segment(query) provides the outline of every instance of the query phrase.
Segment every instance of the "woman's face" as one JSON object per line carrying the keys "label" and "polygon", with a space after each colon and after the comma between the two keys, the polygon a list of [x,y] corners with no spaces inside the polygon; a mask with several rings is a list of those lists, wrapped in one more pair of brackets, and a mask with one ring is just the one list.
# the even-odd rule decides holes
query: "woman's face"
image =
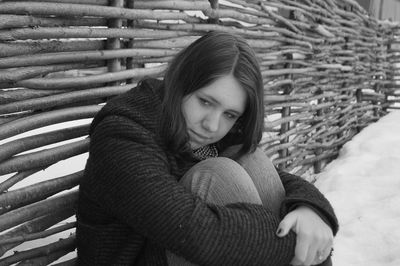
{"label": "woman's face", "polygon": [[197,149],[203,146],[217,142],[223,138],[230,130],[237,120],[245,111],[247,100],[247,94],[238,81],[231,75],[227,75],[217,79],[212,83],[184,97],[182,104],[182,111],[187,126],[187,130],[189,137],[189,142],[192,149]]}

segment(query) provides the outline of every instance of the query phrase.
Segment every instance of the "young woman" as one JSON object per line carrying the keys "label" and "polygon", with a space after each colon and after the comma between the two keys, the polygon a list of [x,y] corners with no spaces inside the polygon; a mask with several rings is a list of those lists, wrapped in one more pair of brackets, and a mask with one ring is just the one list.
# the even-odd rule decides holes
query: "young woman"
{"label": "young woman", "polygon": [[78,261],[80,265],[274,265],[331,265],[330,258],[333,238],[339,227],[331,205],[315,187],[299,177],[277,170],[257,146],[262,137],[264,116],[263,91],[263,82],[255,54],[243,38],[223,32],[210,32],[181,51],[172,61],[163,80],[149,79],[144,80],[128,93],[110,100],[94,119],[90,132],[91,144],[84,177],[81,183],[77,220]]}

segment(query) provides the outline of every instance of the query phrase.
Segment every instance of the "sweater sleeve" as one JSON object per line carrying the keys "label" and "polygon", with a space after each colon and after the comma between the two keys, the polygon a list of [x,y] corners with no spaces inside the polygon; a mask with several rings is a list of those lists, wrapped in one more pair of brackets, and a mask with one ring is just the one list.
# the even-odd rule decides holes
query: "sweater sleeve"
{"label": "sweater sleeve", "polygon": [[317,213],[327,224],[331,226],[334,236],[338,231],[339,226],[337,218],[331,205],[322,193],[312,184],[300,177],[277,169],[279,175],[281,179],[284,186],[286,192],[286,196],[282,204],[281,209],[281,216],[285,215],[292,210],[301,205],[306,205],[314,209]]}
{"label": "sweater sleeve", "polygon": [[194,263],[201,265],[287,265],[293,257],[296,240],[295,234],[291,232],[284,238],[276,237],[276,232],[280,219],[267,209],[260,205],[243,203],[220,206],[208,204],[188,191],[176,181],[176,177],[170,175],[169,167],[165,154],[154,140],[154,134],[128,119],[120,116],[108,116],[99,123],[91,136],[91,143],[89,160],[95,177],[92,194],[98,195],[97,202],[117,219],[127,224],[134,230],[154,242]]}

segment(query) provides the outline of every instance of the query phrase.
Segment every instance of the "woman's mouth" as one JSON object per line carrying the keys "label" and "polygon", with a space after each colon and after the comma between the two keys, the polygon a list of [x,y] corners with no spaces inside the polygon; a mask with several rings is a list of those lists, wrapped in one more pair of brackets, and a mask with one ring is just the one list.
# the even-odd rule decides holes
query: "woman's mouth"
{"label": "woman's mouth", "polygon": [[207,141],[211,139],[210,137],[204,136],[192,130],[190,130],[188,131],[192,134],[191,135],[195,136],[196,139],[203,141]]}

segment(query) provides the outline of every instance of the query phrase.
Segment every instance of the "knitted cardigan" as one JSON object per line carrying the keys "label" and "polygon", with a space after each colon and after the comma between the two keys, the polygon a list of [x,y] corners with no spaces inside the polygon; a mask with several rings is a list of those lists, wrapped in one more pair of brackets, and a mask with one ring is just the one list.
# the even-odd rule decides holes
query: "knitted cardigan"
{"label": "knitted cardigan", "polygon": [[192,160],[183,161],[167,149],[161,136],[157,133],[160,120],[161,108],[160,80],[149,79],[142,82],[134,89],[109,101],[95,117],[90,130],[91,142],[84,176],[81,182],[77,214],[77,248],[79,265],[167,265],[165,250],[167,249],[198,265],[268,265],[273,266],[288,265],[294,255],[296,236],[292,231],[284,238],[277,237],[275,232],[282,217],[299,204],[307,204],[316,210],[332,228],[335,235],[338,229],[337,220],[330,204],[314,186],[301,178],[290,174],[278,171],[286,191],[286,196],[281,208],[281,217],[278,217],[262,205],[239,203],[220,206],[206,203],[176,182],[196,162]]}

